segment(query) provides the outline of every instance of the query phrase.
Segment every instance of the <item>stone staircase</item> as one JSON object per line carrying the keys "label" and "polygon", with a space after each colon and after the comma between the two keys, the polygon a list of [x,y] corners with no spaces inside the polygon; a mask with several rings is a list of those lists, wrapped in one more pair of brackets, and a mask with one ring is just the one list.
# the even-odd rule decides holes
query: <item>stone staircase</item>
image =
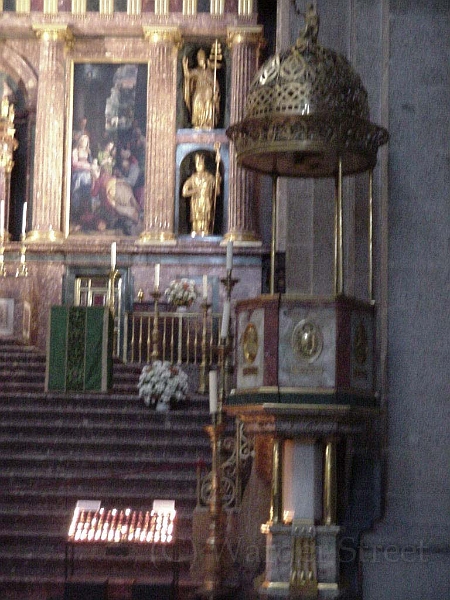
{"label": "stone staircase", "polygon": [[[80,499],[101,500],[102,506],[150,510],[154,499],[175,499],[178,518],[180,585],[180,600],[197,582],[190,581],[189,568],[192,557],[192,517],[196,502],[196,469],[199,460],[209,461],[209,443],[203,428],[209,419],[207,398],[193,393],[186,408],[165,413],[152,411],[138,398],[136,386],[141,366],[115,362],[113,390],[109,393],[45,393],[44,388],[46,358],[41,351],[12,342],[0,342],[0,600],[56,600],[63,597],[67,563],[65,540],[75,504]],[[167,582],[171,577],[173,564],[167,550],[152,552],[138,545],[118,549],[86,545],[77,547],[74,556],[74,578],[83,581],[108,581],[109,598],[128,599],[131,582]],[[196,389],[195,381],[190,387]]]}

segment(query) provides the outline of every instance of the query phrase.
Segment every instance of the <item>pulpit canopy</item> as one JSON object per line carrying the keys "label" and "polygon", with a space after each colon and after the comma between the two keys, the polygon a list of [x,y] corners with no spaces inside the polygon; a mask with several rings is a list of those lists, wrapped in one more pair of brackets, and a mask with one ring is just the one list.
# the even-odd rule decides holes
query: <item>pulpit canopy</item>
{"label": "pulpit canopy", "polygon": [[292,48],[269,58],[262,66],[254,78],[247,96],[244,119],[228,128],[227,135],[235,144],[238,164],[252,170],[268,174],[291,177],[324,177],[335,176],[338,168],[338,159],[342,158],[342,170],[344,175],[353,174],[365,171],[375,166],[378,148],[389,140],[387,130],[370,122],[367,93],[359,77],[345,57],[317,43],[319,19],[312,4],[307,10],[305,28]]}

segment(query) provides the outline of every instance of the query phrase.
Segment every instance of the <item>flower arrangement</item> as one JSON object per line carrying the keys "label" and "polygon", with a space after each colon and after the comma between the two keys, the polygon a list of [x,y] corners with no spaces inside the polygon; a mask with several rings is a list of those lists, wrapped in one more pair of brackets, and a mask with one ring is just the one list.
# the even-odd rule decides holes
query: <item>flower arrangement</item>
{"label": "flower arrangement", "polygon": [[168,288],[164,292],[168,302],[176,306],[190,306],[195,301],[198,296],[198,292],[194,281],[186,278],[176,279],[171,281]]}
{"label": "flower arrangement", "polygon": [[143,398],[146,405],[155,407],[158,410],[168,410],[171,404],[179,402],[185,399],[188,391],[188,376],[183,370],[167,361],[156,360],[150,365],[144,366],[140,375],[138,385],[139,393],[139,397]]}

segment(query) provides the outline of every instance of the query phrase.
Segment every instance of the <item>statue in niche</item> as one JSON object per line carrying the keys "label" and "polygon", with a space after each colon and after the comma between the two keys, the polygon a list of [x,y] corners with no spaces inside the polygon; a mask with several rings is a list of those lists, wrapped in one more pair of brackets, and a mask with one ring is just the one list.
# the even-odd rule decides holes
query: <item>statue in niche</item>
{"label": "statue in niche", "polygon": [[217,76],[217,71],[221,66],[222,56],[221,45],[216,41],[211,48],[210,56],[207,60],[205,50],[199,49],[197,53],[197,67],[189,69],[187,56],[183,57],[182,62],[184,77],[184,99],[189,112],[191,116],[191,124],[196,129],[212,129],[216,127],[219,120],[220,104],[220,91]]}
{"label": "statue in niche", "polygon": [[195,153],[195,172],[186,179],[182,189],[182,196],[186,198],[190,198],[190,208],[191,236],[194,237],[198,235],[204,237],[213,233],[215,213],[216,198],[220,191],[221,177],[219,171],[220,158],[218,144],[216,147],[216,159],[217,167],[215,175],[206,170],[204,153]]}

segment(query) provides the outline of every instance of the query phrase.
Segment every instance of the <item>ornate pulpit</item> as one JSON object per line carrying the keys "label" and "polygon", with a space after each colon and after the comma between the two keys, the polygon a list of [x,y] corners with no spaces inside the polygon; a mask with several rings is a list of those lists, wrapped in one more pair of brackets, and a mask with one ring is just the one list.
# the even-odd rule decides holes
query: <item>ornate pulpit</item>
{"label": "ornate pulpit", "polygon": [[[353,446],[368,439],[377,416],[375,313],[373,290],[373,169],[376,163],[378,147],[388,141],[387,131],[370,122],[367,94],[359,78],[345,58],[322,46],[317,42],[319,21],[314,6],[310,4],[305,15],[305,28],[292,48],[267,60],[255,77],[248,93],[245,118],[228,129],[227,133],[235,145],[238,164],[251,170],[271,175],[273,182],[273,213],[270,294],[237,303],[236,387],[230,395],[226,411],[243,420],[247,434],[269,435],[273,440],[271,509],[269,519],[262,529],[267,534],[265,579],[259,591],[262,597],[341,598],[345,594],[340,553],[341,516],[344,511],[346,482]],[[330,253],[333,267],[326,275],[331,293],[327,295],[275,294],[274,273],[276,241],[276,189],[278,176],[334,180],[334,227],[329,231],[324,253]],[[368,226],[364,236],[358,231],[343,203],[343,177],[368,173],[366,204]],[[358,297],[350,289],[345,253],[351,227],[354,237],[363,237],[364,252],[354,257],[360,273],[367,273],[365,292]],[[325,211],[323,201],[314,210]]]}

